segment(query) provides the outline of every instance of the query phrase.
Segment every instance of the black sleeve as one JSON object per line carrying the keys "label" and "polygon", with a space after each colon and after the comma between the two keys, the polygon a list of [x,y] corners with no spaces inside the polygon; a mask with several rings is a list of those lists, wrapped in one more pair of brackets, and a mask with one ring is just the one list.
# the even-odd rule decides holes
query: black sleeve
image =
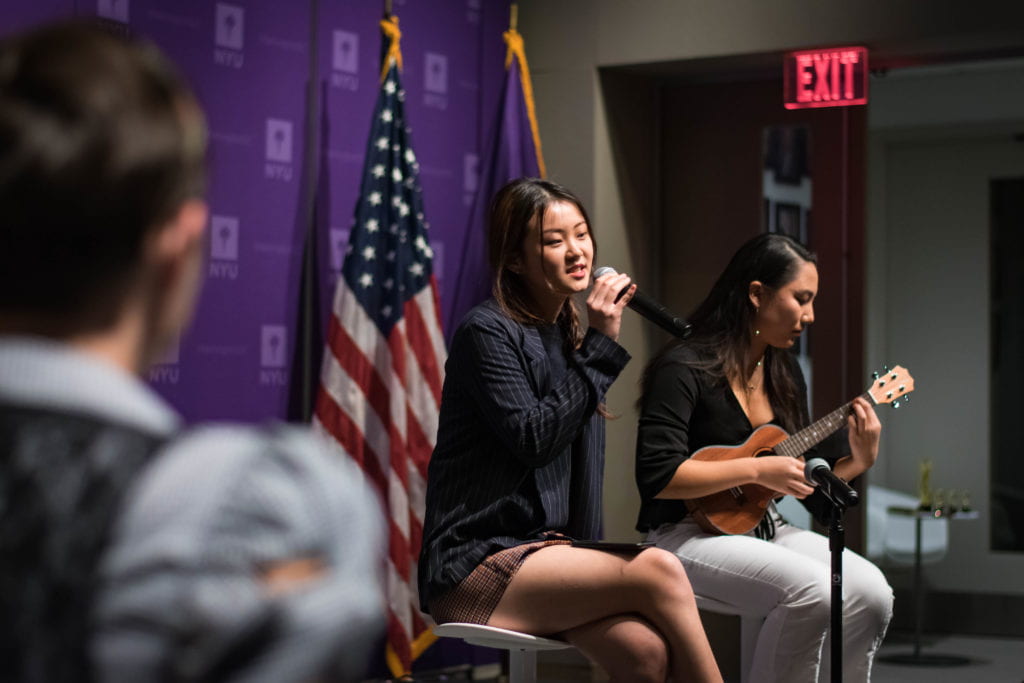
{"label": "black sleeve", "polygon": [[596,409],[611,384],[630,358],[625,349],[609,338],[593,330],[588,332],[580,349],[575,352],[563,379],[540,398],[536,396],[513,339],[499,320],[481,319],[462,330],[450,353],[454,374],[464,379],[467,393],[479,408],[479,414],[497,441],[528,467],[543,467],[564,451]]}
{"label": "black sleeve", "polygon": [[701,385],[694,370],[682,362],[675,361],[665,363],[654,371],[642,399],[638,428],[635,473],[640,495],[645,500],[651,500],[668,485],[680,464],[690,457],[690,421],[701,394]]}

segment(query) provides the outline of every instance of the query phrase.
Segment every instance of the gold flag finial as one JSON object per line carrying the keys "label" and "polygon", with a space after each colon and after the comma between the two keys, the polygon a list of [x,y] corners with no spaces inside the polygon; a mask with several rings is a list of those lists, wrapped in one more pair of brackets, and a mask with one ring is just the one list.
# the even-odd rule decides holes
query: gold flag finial
{"label": "gold flag finial", "polygon": [[383,83],[393,62],[400,71],[403,65],[400,44],[401,32],[398,25],[399,24],[398,17],[388,14],[380,23],[380,27],[385,36],[388,41],[388,48],[382,63],[380,80]]}

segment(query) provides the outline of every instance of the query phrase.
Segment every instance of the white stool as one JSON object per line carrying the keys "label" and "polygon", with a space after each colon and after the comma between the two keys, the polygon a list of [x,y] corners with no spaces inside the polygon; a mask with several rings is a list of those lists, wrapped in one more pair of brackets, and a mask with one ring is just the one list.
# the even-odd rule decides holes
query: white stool
{"label": "white stool", "polygon": [[740,683],[747,683],[750,678],[753,657],[759,633],[764,621],[763,617],[743,615],[734,607],[711,598],[699,595],[695,595],[698,608],[712,612],[729,615],[736,615],[740,617],[740,654],[741,658],[740,675]]}
{"label": "white stool", "polygon": [[435,625],[432,630],[434,634],[440,637],[461,638],[469,644],[507,650],[509,654],[509,683],[535,683],[537,679],[536,674],[536,651],[541,650],[551,650],[566,649],[572,647],[569,643],[499,628],[468,623],[448,623],[440,625]]}

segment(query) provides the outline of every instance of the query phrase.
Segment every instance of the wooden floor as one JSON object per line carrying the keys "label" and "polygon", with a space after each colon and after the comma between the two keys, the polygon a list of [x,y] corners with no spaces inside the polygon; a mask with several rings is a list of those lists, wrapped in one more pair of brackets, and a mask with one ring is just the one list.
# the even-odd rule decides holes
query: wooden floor
{"label": "wooden floor", "polygon": [[[968,665],[953,667],[920,667],[876,662],[871,683],[1024,683],[1024,639],[946,635],[940,636],[925,636],[922,642],[922,654],[934,653],[963,655],[971,660]],[[594,671],[582,656],[573,651],[540,652],[538,668],[538,680],[547,683],[603,682],[609,680],[599,671]],[[473,671],[467,668],[418,676],[415,680],[425,683],[467,681],[479,681],[489,683],[501,683],[505,680],[496,664]],[[912,643],[903,633],[889,635],[879,655],[912,652]],[[738,683],[738,679],[730,672],[725,680]],[[723,672],[731,668],[723,665]]]}

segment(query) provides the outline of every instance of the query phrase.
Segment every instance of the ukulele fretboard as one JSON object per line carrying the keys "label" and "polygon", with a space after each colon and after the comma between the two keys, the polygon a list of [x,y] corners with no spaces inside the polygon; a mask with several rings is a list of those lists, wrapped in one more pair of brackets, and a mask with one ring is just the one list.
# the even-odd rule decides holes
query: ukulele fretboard
{"label": "ukulele fretboard", "polygon": [[[851,414],[852,401],[845,404],[779,443],[775,445],[773,449],[776,454],[797,458],[846,424],[847,417]],[[861,396],[870,404],[874,402],[868,393]]]}

